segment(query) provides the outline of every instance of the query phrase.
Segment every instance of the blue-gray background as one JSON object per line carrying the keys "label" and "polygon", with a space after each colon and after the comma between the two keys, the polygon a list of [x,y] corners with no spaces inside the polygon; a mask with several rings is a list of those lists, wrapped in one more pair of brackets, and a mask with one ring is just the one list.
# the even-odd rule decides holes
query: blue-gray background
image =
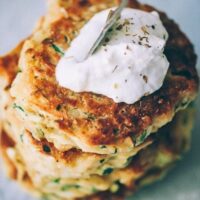
{"label": "blue-gray background", "polygon": [[[196,124],[193,133],[192,148],[190,152],[185,156],[184,160],[180,161],[177,165],[164,180],[149,186],[137,193],[135,197],[128,199],[131,200],[198,200],[200,199],[200,98],[198,98],[197,105],[197,111]],[[19,41],[30,34],[35,23],[39,17],[45,13],[45,0],[0,0],[0,55],[2,55],[13,48]],[[194,44],[198,55],[200,56],[200,0],[142,0],[140,1],[151,4],[167,12],[169,16],[177,21],[180,25],[183,31],[186,32]],[[33,199],[23,192],[14,182],[7,180],[0,170],[0,200],[31,200]],[[200,72],[200,63],[198,60],[198,68]]]}

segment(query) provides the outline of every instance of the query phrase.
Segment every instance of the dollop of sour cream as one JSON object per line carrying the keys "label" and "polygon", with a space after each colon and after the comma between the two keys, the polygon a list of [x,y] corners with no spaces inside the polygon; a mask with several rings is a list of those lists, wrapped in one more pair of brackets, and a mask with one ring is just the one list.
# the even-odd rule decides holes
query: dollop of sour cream
{"label": "dollop of sour cream", "polygon": [[123,102],[129,104],[133,104],[141,98],[154,92],[162,86],[164,80],[169,66],[169,62],[163,52],[168,38],[168,34],[161,21],[157,12],[152,12],[150,13],[139,10],[129,8],[125,8],[122,12],[121,17],[108,33],[104,40],[95,53],[85,60],[83,60],[94,43],[105,25],[110,11],[117,8],[112,8],[98,13],[80,30],[80,34],[72,41],[70,48],[66,51],[64,56],[60,60],[56,68],[56,78],[60,86],[70,89],[76,92],[91,92],[104,95],[113,99],[116,103]]}

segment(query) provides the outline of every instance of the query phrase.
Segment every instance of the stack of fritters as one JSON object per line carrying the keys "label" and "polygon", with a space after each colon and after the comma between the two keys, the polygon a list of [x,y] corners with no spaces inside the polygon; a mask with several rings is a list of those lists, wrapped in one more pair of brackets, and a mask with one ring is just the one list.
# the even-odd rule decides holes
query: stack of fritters
{"label": "stack of fritters", "polygon": [[[169,39],[166,46],[165,53],[170,63],[170,67],[162,88],[151,95],[144,97],[139,101],[131,105],[123,103],[117,104],[111,99],[105,96],[88,92],[78,93],[59,86],[55,78],[55,67],[62,55],[87,21],[96,13],[107,8],[118,5],[119,1],[111,0],[70,0],[50,0],[47,15],[41,19],[32,35],[9,54],[0,59],[0,76],[1,84],[0,101],[2,129],[1,148],[9,176],[17,180],[38,195],[47,199],[91,199],[95,200],[120,199],[130,192],[161,177],[189,146],[190,134],[192,127],[193,106],[187,106],[195,99],[198,89],[198,76],[195,68],[196,58],[191,44],[175,23],[167,18],[164,13],[159,12],[163,23],[169,34]],[[130,7],[150,12],[155,9],[149,6],[140,4],[134,1],[129,2]]]}

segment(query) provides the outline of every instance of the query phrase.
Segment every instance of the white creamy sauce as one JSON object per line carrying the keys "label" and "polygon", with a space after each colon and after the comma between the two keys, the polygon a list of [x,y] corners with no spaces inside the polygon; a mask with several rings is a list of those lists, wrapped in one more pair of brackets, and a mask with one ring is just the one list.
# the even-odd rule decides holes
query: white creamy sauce
{"label": "white creamy sauce", "polygon": [[169,63],[163,52],[168,38],[168,34],[161,21],[157,12],[152,12],[150,13],[134,9],[126,8],[122,12],[121,17],[109,32],[104,41],[93,55],[83,61],[82,60],[87,54],[99,35],[105,25],[110,9],[98,13],[82,28],[79,35],[72,41],[71,46],[60,60],[56,68],[56,78],[60,86],[70,89],[76,92],[82,92],[86,91],[104,95],[111,98],[117,103],[124,102],[128,104],[132,104],[139,100],[142,97],[150,94],[159,89],[162,85],[168,69]]}

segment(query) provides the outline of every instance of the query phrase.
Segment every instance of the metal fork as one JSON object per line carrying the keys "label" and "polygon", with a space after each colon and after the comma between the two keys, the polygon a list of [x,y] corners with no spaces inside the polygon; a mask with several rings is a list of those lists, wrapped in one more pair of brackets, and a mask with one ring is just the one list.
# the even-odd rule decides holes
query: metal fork
{"label": "metal fork", "polygon": [[111,27],[115,24],[117,20],[120,16],[123,9],[127,6],[128,2],[128,0],[122,0],[122,1],[116,10],[112,11],[109,13],[107,21],[103,29],[100,33],[97,39],[94,44],[89,51],[86,56],[83,60],[85,60],[93,54],[96,50],[102,41],[105,37],[106,34]]}

